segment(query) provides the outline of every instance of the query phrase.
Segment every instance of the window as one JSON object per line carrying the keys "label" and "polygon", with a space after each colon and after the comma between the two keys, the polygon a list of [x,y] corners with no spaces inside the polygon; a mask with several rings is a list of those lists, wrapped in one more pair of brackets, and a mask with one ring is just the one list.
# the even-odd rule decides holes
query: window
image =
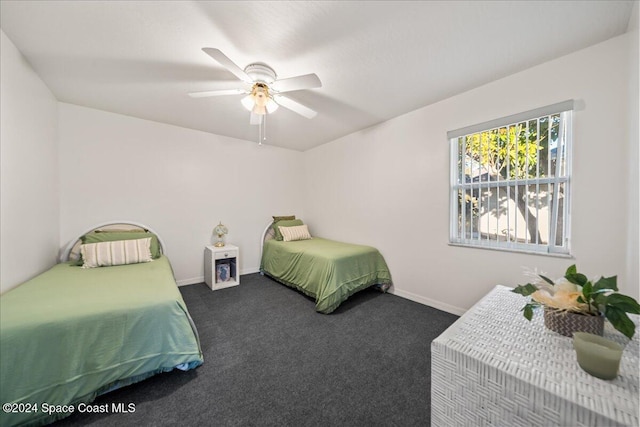
{"label": "window", "polygon": [[451,194],[450,243],[459,245],[528,252],[559,254],[569,254],[570,233],[569,198],[570,193],[571,117],[573,100],[553,105],[447,133],[451,146]]}

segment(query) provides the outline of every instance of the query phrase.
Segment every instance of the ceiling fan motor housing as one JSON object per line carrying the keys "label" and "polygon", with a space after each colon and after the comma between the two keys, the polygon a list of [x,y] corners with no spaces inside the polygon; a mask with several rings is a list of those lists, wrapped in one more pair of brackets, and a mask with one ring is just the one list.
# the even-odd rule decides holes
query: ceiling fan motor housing
{"label": "ceiling fan motor housing", "polygon": [[255,82],[261,82],[265,83],[269,85],[275,82],[277,76],[275,72],[272,68],[267,65],[263,63],[253,63],[246,66],[244,70],[247,75]]}

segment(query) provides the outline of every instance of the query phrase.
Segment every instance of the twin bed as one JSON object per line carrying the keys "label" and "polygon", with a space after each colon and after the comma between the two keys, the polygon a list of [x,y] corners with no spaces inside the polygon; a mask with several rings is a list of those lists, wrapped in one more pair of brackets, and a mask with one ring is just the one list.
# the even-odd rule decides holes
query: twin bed
{"label": "twin bed", "polygon": [[[370,246],[350,244],[311,236],[301,220],[289,219],[278,220],[276,216],[273,221],[265,228],[262,238],[261,272],[286,285],[295,288],[316,300],[316,311],[327,314],[332,312],[351,295],[368,287],[375,286],[382,291],[386,291],[391,285],[391,274],[383,257],[378,250]],[[294,229],[293,239],[289,240],[279,232],[281,227]]]}
{"label": "twin bed", "polygon": [[[0,420],[2,426],[47,424],[67,416],[81,403],[89,403],[99,395],[173,369],[190,370],[202,364],[203,358],[197,332],[176,284],[169,260],[162,254],[162,240],[144,225],[128,222],[101,224],[69,244],[62,253],[59,264],[0,297],[0,400],[3,404]],[[384,291],[391,285],[391,276],[383,257],[375,248],[338,242],[310,236],[300,220],[289,223],[281,220],[269,224],[262,236],[261,272],[314,298],[318,312],[330,313],[355,292],[375,285]],[[89,268],[91,255],[86,251],[91,243],[138,239],[141,233],[152,238],[147,245],[150,262],[140,262]],[[81,250],[87,258],[80,260]],[[306,233],[296,234],[302,227]]]}
{"label": "twin bed", "polygon": [[[9,291],[0,298],[0,383],[0,401],[7,406],[0,414],[0,425],[46,424],[69,415],[60,405],[75,405],[91,402],[99,395],[144,379],[161,372],[192,369],[204,363],[197,332],[176,284],[170,262],[162,253],[162,241],[158,239],[157,257],[150,262],[94,268],[81,268],[76,261],[80,242],[75,242],[62,253],[63,261],[44,273]],[[128,223],[111,225],[119,229],[127,228],[126,232],[147,231],[145,226]]]}

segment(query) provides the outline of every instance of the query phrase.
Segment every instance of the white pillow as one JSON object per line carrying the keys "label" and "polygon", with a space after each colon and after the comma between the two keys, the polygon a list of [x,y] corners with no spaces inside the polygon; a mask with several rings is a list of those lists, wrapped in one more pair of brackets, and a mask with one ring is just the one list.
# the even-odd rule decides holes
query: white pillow
{"label": "white pillow", "polygon": [[80,246],[80,250],[84,263],[82,268],[92,268],[96,267],[132,264],[152,261],[150,248],[151,242],[151,237],[139,239],[124,240],[84,244]]}
{"label": "white pillow", "polygon": [[305,223],[304,225],[287,227],[278,227],[283,237],[283,241],[290,241],[305,240],[313,238],[312,237],[309,232],[308,227]]}

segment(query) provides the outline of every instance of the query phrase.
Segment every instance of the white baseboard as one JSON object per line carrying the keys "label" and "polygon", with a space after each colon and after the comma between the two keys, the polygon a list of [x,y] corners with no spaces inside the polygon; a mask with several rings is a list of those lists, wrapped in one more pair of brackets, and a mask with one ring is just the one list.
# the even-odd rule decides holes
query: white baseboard
{"label": "white baseboard", "polygon": [[397,289],[393,289],[388,292],[390,293],[403,298],[425,305],[450,313],[460,316],[464,314],[467,310],[462,308],[453,306],[445,303],[418,295],[410,292]]}
{"label": "white baseboard", "polygon": [[[412,301],[438,309],[450,313],[461,316],[468,310],[425,297],[406,291],[392,288],[389,293]],[[200,276],[192,278],[179,280],[177,282],[177,286],[185,286],[204,282],[204,276]],[[241,275],[257,273],[259,272],[259,268],[247,268],[240,272]]]}
{"label": "white baseboard", "polygon": [[[438,309],[450,313],[461,316],[468,310],[425,297],[410,292],[392,288],[389,293],[412,301]],[[177,286],[185,286],[204,282],[204,276],[200,276],[192,278],[179,280],[177,282]],[[259,268],[247,268],[240,272],[241,275],[257,273],[259,272]]]}
{"label": "white baseboard", "polygon": [[[459,307],[454,306],[435,300],[418,295],[410,292],[392,288],[389,293],[409,300],[460,316],[464,314],[467,310]],[[204,282],[204,276],[200,276],[192,278],[179,280],[177,282],[177,286],[185,286]],[[259,272],[259,268],[249,268],[241,271],[241,275],[257,273]]]}
{"label": "white baseboard", "polygon": [[196,277],[187,279],[177,280],[176,282],[179,287],[182,286],[190,285],[204,282],[204,276],[198,276],[200,277]]}
{"label": "white baseboard", "polygon": [[[185,286],[199,283],[203,283],[205,281],[204,276],[198,276],[200,277],[196,277],[187,279],[177,280],[176,282],[179,287],[181,286]],[[249,269],[245,269],[240,272],[241,275],[250,274],[259,272],[259,268],[247,268]]]}

